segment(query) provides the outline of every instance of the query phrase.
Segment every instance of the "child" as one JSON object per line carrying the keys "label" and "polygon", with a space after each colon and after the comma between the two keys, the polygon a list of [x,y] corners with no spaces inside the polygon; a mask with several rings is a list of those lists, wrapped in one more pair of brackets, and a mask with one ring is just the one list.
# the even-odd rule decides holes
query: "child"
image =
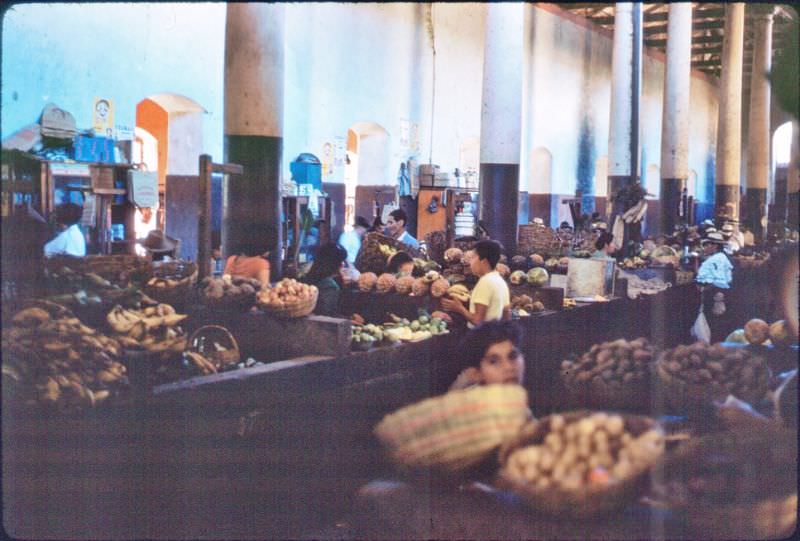
{"label": "child", "polygon": [[519,349],[521,336],[519,328],[513,322],[495,321],[487,321],[468,332],[459,351],[466,352],[466,363],[469,367],[462,371],[451,386],[450,390],[464,389],[476,385],[486,385],[502,383],[509,384],[522,384],[524,376],[525,362],[523,354]]}

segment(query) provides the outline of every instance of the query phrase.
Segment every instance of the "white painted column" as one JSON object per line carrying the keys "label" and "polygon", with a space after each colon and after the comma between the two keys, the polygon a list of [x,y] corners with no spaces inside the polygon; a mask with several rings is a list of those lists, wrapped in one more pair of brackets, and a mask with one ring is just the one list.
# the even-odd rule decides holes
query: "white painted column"
{"label": "white painted column", "polygon": [[224,255],[247,251],[269,251],[273,279],[281,276],[281,197],[280,172],[282,149],[284,66],[284,3],[232,3],[227,5],[225,65],[224,102],[225,162],[243,164],[245,174],[229,176],[224,190],[222,239]]}
{"label": "white painted column", "polygon": [[660,201],[661,207],[661,231],[667,233],[672,231],[676,223],[682,221],[679,215],[682,192],[686,186],[688,175],[689,119],[690,107],[692,4],[676,2],[669,5],[668,31],[662,116]]}
{"label": "white painted column", "polygon": [[792,139],[790,151],[790,161],[787,173],[787,222],[790,229],[797,230],[799,226],[800,198],[800,121],[795,119],[792,123]]}
{"label": "white painted column", "polygon": [[501,242],[510,254],[515,250],[516,241],[519,182],[520,144],[522,117],[524,3],[491,3],[487,5],[482,97],[480,155],[480,218],[486,225],[492,238]]}
{"label": "white painted column", "polygon": [[745,4],[740,2],[727,4],[724,30],[721,77],[719,91],[719,102],[716,159],[716,204],[715,213],[718,219],[730,219],[738,221],[739,217],[741,162],[741,127],[743,55]]}

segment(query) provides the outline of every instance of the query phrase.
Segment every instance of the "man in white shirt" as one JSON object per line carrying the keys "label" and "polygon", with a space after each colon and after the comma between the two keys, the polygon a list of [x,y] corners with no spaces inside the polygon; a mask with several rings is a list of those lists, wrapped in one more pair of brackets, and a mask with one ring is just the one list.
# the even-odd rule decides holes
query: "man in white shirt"
{"label": "man in white shirt", "polygon": [[407,216],[404,210],[398,208],[390,213],[386,224],[389,235],[399,241],[416,249],[419,247],[418,241],[411,235],[405,229],[407,222]]}
{"label": "man in white shirt", "polygon": [[724,250],[727,243],[721,233],[717,232],[707,233],[702,242],[703,251],[706,258],[699,269],[696,281],[701,290],[703,311],[711,332],[711,343],[721,342],[733,328],[734,325],[730,317],[730,304],[733,299],[729,292],[731,286],[733,266]]}
{"label": "man in white shirt", "polygon": [[51,257],[57,255],[66,255],[78,257],[82,257],[86,255],[86,241],[79,225],[83,212],[81,207],[73,203],[65,203],[58,206],[54,211],[56,222],[61,231],[55,238],[44,245],[44,253],[46,257]]}
{"label": "man in white shirt", "polygon": [[473,250],[474,254],[470,262],[470,270],[480,278],[471,295],[468,310],[460,301],[443,298],[442,303],[444,309],[458,313],[465,317],[469,327],[474,327],[487,320],[510,320],[510,294],[508,286],[503,278],[495,269],[502,251],[502,247],[497,241],[489,240],[483,240],[476,243]]}
{"label": "man in white shirt", "polygon": [[350,265],[354,264],[358,253],[361,247],[363,237],[370,226],[369,222],[362,216],[357,216],[352,230],[343,232],[340,236],[338,242],[347,252],[347,260]]}

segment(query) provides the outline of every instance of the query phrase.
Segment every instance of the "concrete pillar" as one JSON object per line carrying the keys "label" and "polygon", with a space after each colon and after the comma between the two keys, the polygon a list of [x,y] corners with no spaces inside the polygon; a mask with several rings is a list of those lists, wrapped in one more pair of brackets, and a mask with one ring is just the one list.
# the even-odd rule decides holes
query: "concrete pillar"
{"label": "concrete pillar", "polygon": [[279,3],[232,3],[227,6],[225,57],[224,108],[224,130],[225,162],[243,165],[244,174],[230,176],[224,189],[222,236],[223,250],[225,257],[249,246],[257,250],[269,250],[272,277],[281,276],[281,194],[280,175],[282,151],[283,91],[284,81],[284,5]]}
{"label": "concrete pillar", "polygon": [[[642,16],[640,3],[615,3],[615,15],[612,60],[612,82],[609,133],[608,196],[612,197],[624,186],[638,182],[639,178],[639,107],[641,91]],[[624,243],[631,238],[639,239],[640,233],[640,223],[625,227]],[[621,202],[615,201],[612,208],[612,225],[615,216],[627,210]]]}
{"label": "concrete pillar", "polygon": [[800,123],[795,119],[792,123],[792,137],[790,157],[790,161],[787,173],[787,203],[788,207],[787,218],[788,227],[793,230],[798,230],[799,226],[798,214],[800,211]]}
{"label": "concrete pillar", "polygon": [[524,3],[489,3],[487,7],[482,96],[480,155],[480,218],[487,227],[492,238],[501,242],[509,254],[515,251],[516,242],[519,175],[523,70],[523,37]]}
{"label": "concrete pillar", "polygon": [[679,216],[681,198],[688,176],[688,163],[691,60],[692,3],[671,3],[669,7],[668,31],[662,117],[661,162],[661,175],[660,194],[661,212],[660,227],[662,232],[670,233],[676,224],[688,218]]}
{"label": "concrete pillar", "polygon": [[726,5],[726,13],[724,30],[721,77],[720,82],[716,158],[716,187],[715,216],[721,220],[727,219],[739,221],[739,214],[741,163],[741,127],[743,51],[745,10],[745,3],[731,3]]}
{"label": "concrete pillar", "polygon": [[769,182],[771,161],[770,144],[770,85],[767,75],[771,69],[773,8],[771,4],[749,6],[753,15],[754,29],[753,57],[750,90],[750,98],[747,149],[748,153],[746,181],[747,185],[746,200],[747,224],[753,232],[757,240],[763,240],[764,230],[762,222],[766,215],[767,189]]}

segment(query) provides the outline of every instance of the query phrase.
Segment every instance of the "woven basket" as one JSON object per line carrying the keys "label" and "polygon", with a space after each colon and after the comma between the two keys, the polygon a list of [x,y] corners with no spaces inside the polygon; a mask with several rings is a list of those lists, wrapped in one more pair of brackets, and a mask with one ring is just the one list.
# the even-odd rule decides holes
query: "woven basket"
{"label": "woven basket", "polygon": [[627,384],[623,383],[621,387],[612,391],[604,390],[590,384],[568,384],[564,382],[568,403],[573,407],[597,410],[622,410],[642,412],[652,411],[651,381],[648,379],[644,381],[633,381]]}
{"label": "woven basket", "polygon": [[521,255],[528,256],[533,253],[537,253],[546,256],[554,255],[560,253],[560,244],[553,229],[539,224],[523,224],[518,226],[518,234],[517,253]]}
{"label": "woven basket", "polygon": [[263,312],[272,316],[282,318],[298,318],[307,316],[313,313],[317,303],[319,292],[317,288],[313,286],[311,298],[281,307],[259,303],[258,306]]}
{"label": "woven basket", "polygon": [[406,251],[412,258],[420,256],[420,251],[393,238],[376,232],[372,232],[365,235],[360,249],[357,255],[355,263],[356,268],[361,272],[373,272],[378,275],[385,271],[388,258],[380,250],[380,244],[389,246],[399,251]]}
{"label": "woven basket", "polygon": [[[237,341],[229,331],[224,327],[216,325],[207,325],[201,327],[194,331],[187,341],[186,351],[191,351],[202,355],[214,364],[218,371],[222,371],[235,365],[241,360],[241,354]],[[225,350],[219,352],[217,344]]]}
{"label": "woven basket", "polygon": [[432,471],[450,474],[466,470],[481,463],[506,441],[513,438],[529,417],[527,394],[524,388],[514,385],[490,385],[455,391],[408,406],[388,415],[375,427],[374,432],[388,452],[390,459],[404,471]]}
{"label": "woven basket", "polygon": [[[587,519],[618,510],[641,496],[649,486],[649,472],[657,461],[641,466],[625,479],[605,485],[587,485],[578,490],[568,491],[554,485],[544,489],[522,482],[508,475],[505,466],[511,453],[518,448],[543,443],[545,437],[550,431],[549,416],[536,422],[528,423],[519,433],[517,437],[502,448],[499,455],[502,467],[496,480],[499,486],[517,493],[535,510],[563,518]],[[650,418],[636,415],[620,414],[624,421],[626,431],[636,436],[653,429],[663,432],[658,424]],[[592,414],[590,411],[576,411],[560,414],[568,423],[579,420]]]}
{"label": "woven basket", "polygon": [[[159,302],[169,304],[179,308],[185,306],[187,302],[191,300],[198,273],[197,265],[193,262],[178,260],[179,261],[158,262],[153,264],[152,278],[148,282],[144,289],[146,294]],[[149,284],[154,280],[168,280],[175,282],[159,287],[154,284]]]}

